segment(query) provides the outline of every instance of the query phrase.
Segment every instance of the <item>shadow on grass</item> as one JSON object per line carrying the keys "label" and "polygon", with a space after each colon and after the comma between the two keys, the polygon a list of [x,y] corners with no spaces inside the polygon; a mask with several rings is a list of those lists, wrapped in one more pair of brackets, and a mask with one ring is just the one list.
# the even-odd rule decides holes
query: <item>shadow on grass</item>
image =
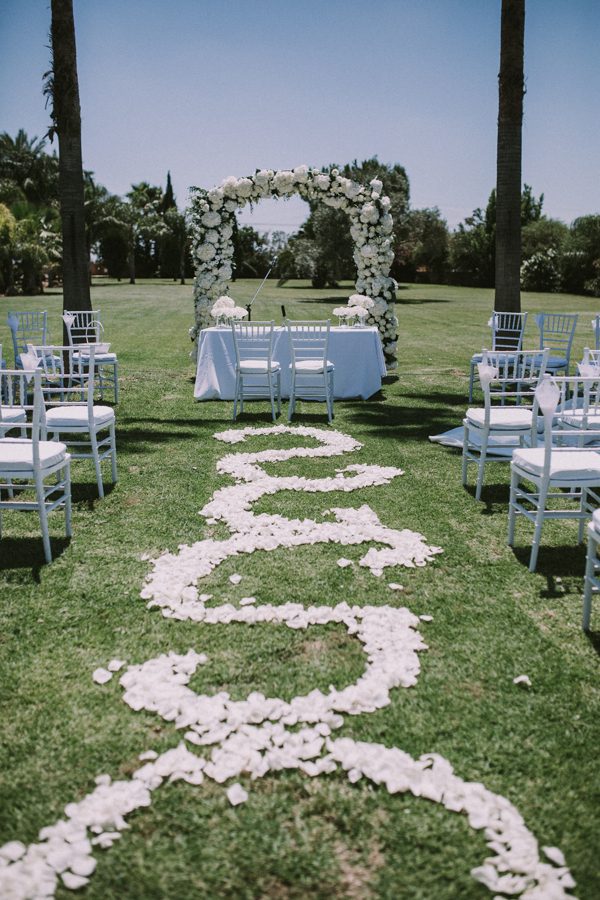
{"label": "shadow on grass", "polygon": [[596,654],[600,656],[600,632],[594,631],[588,631],[584,632],[585,636]]}
{"label": "shadow on grass", "polygon": [[73,504],[81,506],[85,505],[89,510],[93,511],[98,503],[100,503],[114,491],[118,485],[111,482],[109,475],[103,472],[104,499],[99,497],[97,481],[81,482],[78,478],[72,479],[71,491]]}
{"label": "shadow on grass", "polygon": [[400,439],[427,441],[429,436],[447,431],[456,425],[456,417],[451,417],[446,404],[437,406],[391,406],[385,403],[386,397],[384,391],[367,401],[344,401],[344,409],[352,424],[366,426],[373,429],[379,436]]}
{"label": "shadow on grass", "polygon": [[[2,552],[0,556],[0,573],[19,569],[29,569],[34,582],[40,583],[42,568],[47,565],[44,555],[41,533],[38,537],[26,537],[20,538],[8,536],[3,536],[0,542]],[[70,545],[70,539],[65,537],[56,537],[51,534],[50,539],[53,562],[59,558]]]}
{"label": "shadow on grass", "polygon": [[[470,494],[478,508],[481,515],[486,516],[501,514],[507,515],[509,498],[509,485],[504,483],[483,485],[480,502],[475,500],[476,486],[475,482],[476,478],[476,470],[472,466],[470,474],[472,483],[467,484],[463,489]],[[461,457],[457,453],[457,460],[460,466],[461,461]]]}
{"label": "shadow on grass", "polygon": [[[578,545],[551,545],[541,546],[538,553],[536,572],[547,579],[547,589],[541,593],[542,597],[548,598],[565,596],[564,585],[556,582],[557,576],[562,579],[570,577],[579,581],[579,592],[582,588],[586,549],[584,544]],[[514,556],[519,563],[528,568],[531,551],[531,543],[525,545],[512,548]],[[533,538],[533,526],[530,537]]]}
{"label": "shadow on grass", "polygon": [[448,303],[452,302],[451,300],[442,298],[399,298],[397,302],[401,305],[416,305],[433,304]]}

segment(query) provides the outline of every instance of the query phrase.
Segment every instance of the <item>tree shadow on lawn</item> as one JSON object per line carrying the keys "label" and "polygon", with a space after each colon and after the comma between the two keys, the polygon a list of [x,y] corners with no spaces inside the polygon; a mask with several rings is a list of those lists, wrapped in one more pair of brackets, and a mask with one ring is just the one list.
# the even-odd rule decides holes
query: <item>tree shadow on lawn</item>
{"label": "tree shadow on lawn", "polygon": [[[33,580],[39,584],[41,580],[41,572],[44,567],[51,564],[46,563],[44,555],[41,533],[38,537],[20,537],[3,536],[0,542],[1,551],[0,558],[0,573],[18,569],[29,569]],[[64,537],[58,537],[51,534],[50,537],[52,557],[53,562],[57,560],[70,545],[71,539]]]}
{"label": "tree shadow on lawn", "polygon": [[[436,405],[425,405],[391,406],[385,402],[385,393],[381,392],[366,401],[344,401],[345,411],[353,424],[369,426],[380,436],[396,439],[427,441],[429,436],[447,431],[459,424],[448,408],[456,402],[456,394],[437,394],[429,396]],[[404,395],[409,399],[416,396],[420,399],[425,399],[417,395]]]}
{"label": "tree shadow on lawn", "polygon": [[413,305],[436,304],[448,303],[453,302],[449,299],[439,298],[400,298],[396,301],[400,306],[405,305]]}

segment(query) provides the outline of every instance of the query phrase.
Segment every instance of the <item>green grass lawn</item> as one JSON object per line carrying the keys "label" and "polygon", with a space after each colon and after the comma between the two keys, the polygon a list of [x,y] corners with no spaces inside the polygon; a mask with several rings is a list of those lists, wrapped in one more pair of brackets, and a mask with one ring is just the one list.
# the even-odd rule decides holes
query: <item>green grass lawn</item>
{"label": "green grass lawn", "polygon": [[[593,612],[591,635],[580,630],[584,548],[575,546],[575,523],[548,523],[536,575],[527,572],[531,527],[519,521],[515,551],[506,546],[508,466],[489,466],[481,504],[461,486],[459,455],[426,439],[460,423],[466,406],[469,360],[488,338],[492,291],[426,285],[402,287],[398,293],[399,369],[370,400],[335,403],[335,427],[365,444],[353,457],[273,464],[271,472],[329,475],[349,461],[399,466],[407,473],[389,484],[346,495],[277,494],[254,508],[316,519],[324,507],[370,505],[387,526],[417,530],[445,552],[423,570],[388,570],[379,580],[363,569],[335,566],[340,554],[357,560],[368,548],[321,545],[227,560],[202,585],[221,602],[252,594],[261,602],[398,604],[434,618],[420,629],[427,643],[416,688],[393,691],[391,706],[372,714],[347,718],[339,734],[400,747],[415,757],[431,751],[445,756],[464,780],[480,781],[515,804],[541,844],[563,849],[582,900],[600,897],[597,843],[600,608]],[[316,687],[343,686],[358,678],[365,659],[358,643],[335,625],[299,632],[273,626],[210,626],[165,620],[138,597],[150,564],[139,558],[206,537],[210,530],[197,512],[227,479],[215,473],[216,460],[231,449],[211,437],[231,424],[231,402],[194,403],[188,329],[193,322],[192,287],[157,281],[129,285],[100,279],[91,292],[120,365],[121,402],[117,408],[119,484],[99,502],[91,463],[74,463],[73,540],[66,544],[61,513],[50,517],[55,562],[46,567],[36,517],[6,513],[0,551],[0,840],[34,841],[40,828],[61,818],[65,804],[90,792],[100,772],[123,778],[137,768],[137,754],[150,747],[162,753],[181,739],[172,725],[147,713],[136,713],[123,703],[117,678],[102,688],[92,682],[92,671],[116,656],[136,664],[165,652],[195,649],[210,657],[192,685],[204,694],[226,689],[237,699],[256,689],[287,699]],[[110,851],[97,851],[98,866],[84,895],[100,900],[164,898],[418,898],[422,900],[468,900],[492,896],[468,874],[489,854],[482,835],[469,829],[466,819],[429,802],[332,775],[310,780],[295,772],[241,780],[251,796],[246,804],[232,808],[219,784],[165,786],[154,793],[152,806],[129,817],[131,827]],[[281,303],[291,318],[323,317],[352,292],[352,286],[319,292],[298,281],[277,289],[274,282],[259,294],[253,317],[281,319]],[[599,301],[567,295],[523,294],[523,309],[531,312],[525,346],[536,342],[535,311],[580,312],[574,359],[594,340],[590,324]],[[40,298],[0,298],[0,342],[12,362],[6,310],[48,308],[52,339],[59,342],[62,295],[52,291]],[[326,427],[324,407],[299,403],[297,422]],[[249,403],[241,425],[269,425],[268,405]],[[237,302],[247,303],[259,282],[239,280],[230,289]],[[534,687],[527,692],[511,682],[516,675],[528,674]],[[404,583],[403,594],[391,594],[387,581]],[[236,588],[227,579],[236,570],[245,576]],[[270,444],[263,440],[232,451]]]}

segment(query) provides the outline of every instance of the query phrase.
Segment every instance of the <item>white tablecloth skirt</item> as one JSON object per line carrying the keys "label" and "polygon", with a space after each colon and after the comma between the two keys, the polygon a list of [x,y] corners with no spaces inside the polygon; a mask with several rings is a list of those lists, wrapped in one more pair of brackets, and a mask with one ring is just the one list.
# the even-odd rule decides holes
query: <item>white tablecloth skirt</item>
{"label": "white tablecloth skirt", "polygon": [[[381,389],[381,379],[386,373],[385,360],[377,328],[332,327],[330,331],[330,336],[328,357],[335,365],[334,382],[334,395],[336,399],[355,398],[367,399]],[[235,354],[231,329],[224,327],[215,327],[202,330],[200,334],[194,397],[198,400],[224,399],[233,400],[235,388]],[[282,370],[282,396],[289,396],[291,356],[287,331],[283,328],[275,328],[273,342],[273,358],[280,363]]]}

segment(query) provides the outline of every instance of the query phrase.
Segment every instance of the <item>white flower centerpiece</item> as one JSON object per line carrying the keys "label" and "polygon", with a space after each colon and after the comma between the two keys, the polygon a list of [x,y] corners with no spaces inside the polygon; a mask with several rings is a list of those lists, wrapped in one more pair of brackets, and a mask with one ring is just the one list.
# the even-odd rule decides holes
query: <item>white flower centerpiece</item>
{"label": "white flower centerpiece", "polygon": [[364,295],[354,294],[349,299],[347,305],[334,308],[332,311],[338,318],[340,325],[348,325],[363,326],[370,314],[370,310],[375,306],[374,301],[370,298]]}
{"label": "white flower centerpiece", "polygon": [[379,179],[373,179],[369,185],[363,185],[341,175],[336,167],[326,171],[302,165],[293,169],[276,171],[268,169],[257,170],[252,176],[238,178],[230,176],[212,190],[191,187],[191,205],[187,213],[196,268],[194,288],[195,322],[189,334],[195,342],[201,329],[212,324],[211,311],[218,298],[226,294],[232,277],[233,241],[236,210],[265,198],[287,198],[296,193],[309,202],[320,200],[328,206],[344,210],[348,214],[351,224],[350,232],[355,246],[353,257],[357,267],[356,296],[364,296],[374,302],[367,315],[355,312],[350,315],[378,328],[389,368],[396,366],[396,354],[398,321],[394,312],[396,282],[388,275],[394,256],[392,244],[393,221],[390,212],[391,200],[382,194],[383,185]]}
{"label": "white flower centerpiece", "polygon": [[245,309],[236,305],[234,299],[224,295],[219,297],[210,309],[210,314],[215,321],[215,325],[228,325],[233,320],[240,320],[248,316],[248,311]]}

